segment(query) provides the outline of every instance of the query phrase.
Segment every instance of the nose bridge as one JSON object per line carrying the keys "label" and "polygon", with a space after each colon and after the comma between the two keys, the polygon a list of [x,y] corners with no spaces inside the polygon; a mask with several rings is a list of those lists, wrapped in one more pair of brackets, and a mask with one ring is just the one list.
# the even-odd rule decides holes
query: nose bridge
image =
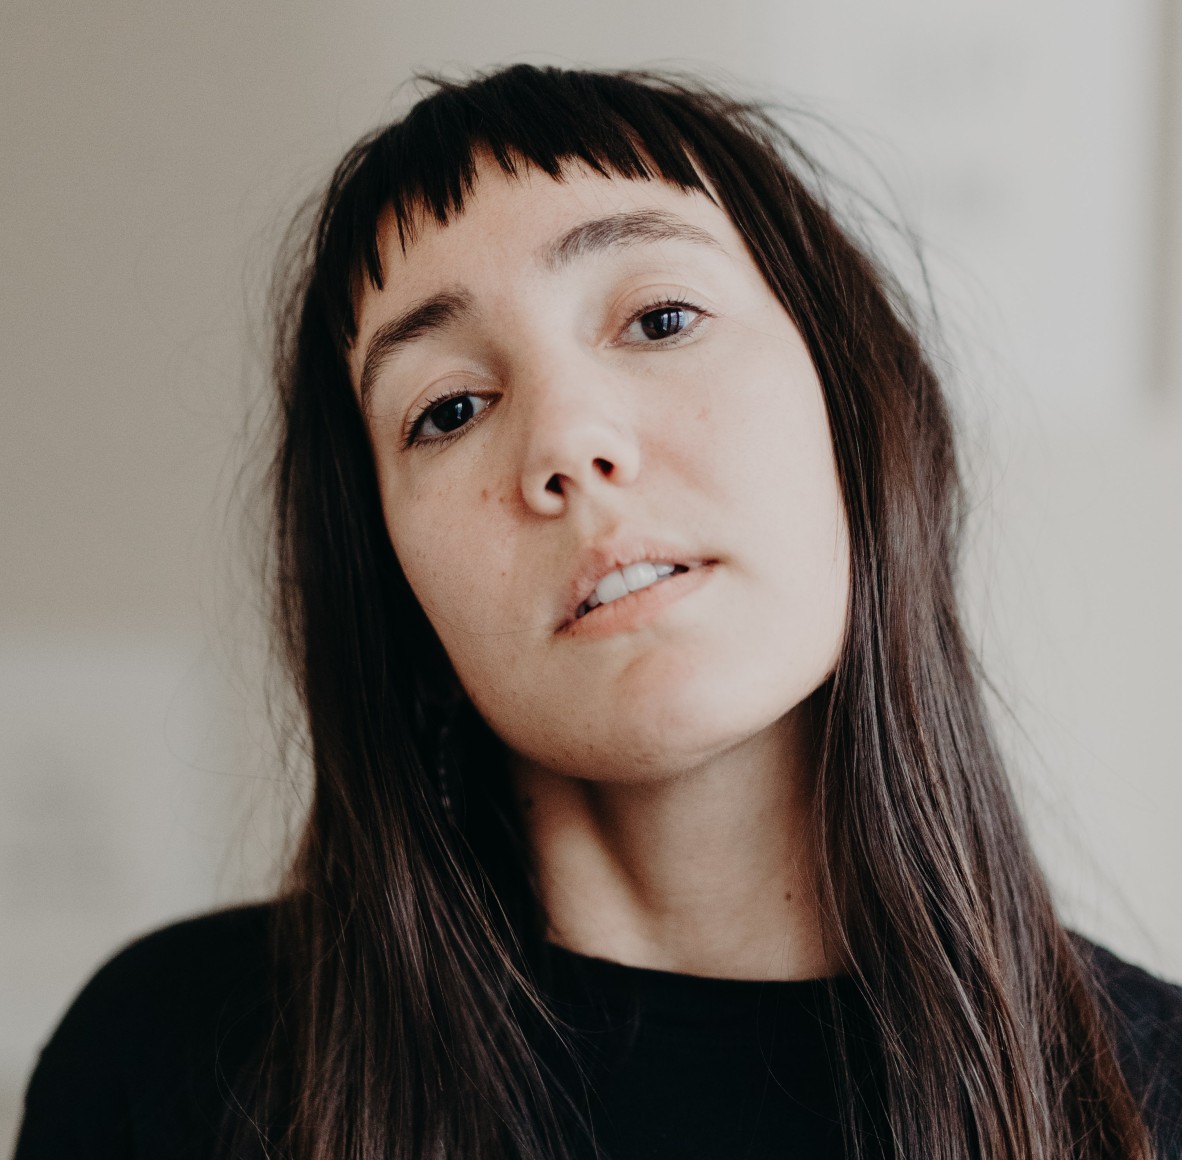
{"label": "nose bridge", "polygon": [[532,357],[519,371],[516,393],[522,422],[521,489],[527,504],[547,514],[557,514],[569,501],[573,492],[631,483],[639,469],[639,449],[629,410],[610,369],[585,352],[550,352]]}

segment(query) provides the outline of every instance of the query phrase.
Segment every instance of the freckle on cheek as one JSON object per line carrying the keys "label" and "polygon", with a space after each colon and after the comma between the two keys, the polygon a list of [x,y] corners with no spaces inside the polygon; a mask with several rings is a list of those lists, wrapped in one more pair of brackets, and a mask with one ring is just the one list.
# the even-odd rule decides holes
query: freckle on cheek
{"label": "freckle on cheek", "polygon": [[486,488],[481,488],[481,501],[488,501],[489,497],[489,490]]}

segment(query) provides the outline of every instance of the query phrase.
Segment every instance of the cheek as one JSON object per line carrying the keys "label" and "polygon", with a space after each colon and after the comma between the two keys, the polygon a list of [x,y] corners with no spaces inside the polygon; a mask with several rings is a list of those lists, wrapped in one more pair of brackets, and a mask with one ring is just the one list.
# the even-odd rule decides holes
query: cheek
{"label": "cheek", "polygon": [[696,441],[704,470],[716,491],[717,501],[730,508],[737,520],[763,528],[769,549],[793,552],[827,534],[831,545],[843,518],[832,443],[821,386],[806,352],[798,344],[776,344],[762,357],[737,370],[699,411],[699,426],[710,437]]}
{"label": "cheek", "polygon": [[482,565],[481,530],[488,524],[481,517],[486,504],[456,484],[444,482],[440,486],[406,489],[387,484],[383,490],[383,508],[388,535],[406,577],[425,612],[439,630],[441,625],[454,624],[468,631],[478,631],[478,618],[484,605],[479,599],[482,578],[488,569]]}
{"label": "cheek", "polygon": [[384,493],[383,508],[391,543],[413,592],[435,630],[462,683],[469,687],[487,682],[487,674],[499,671],[513,647],[512,633],[506,633],[506,616],[513,616],[511,582],[514,571],[510,537],[505,534],[505,506],[493,488],[454,480],[418,489],[407,489],[395,500],[392,487]]}
{"label": "cheek", "polygon": [[742,407],[719,413],[715,425],[717,440],[715,477],[726,491],[724,503],[733,514],[735,536],[744,544],[744,558],[761,593],[769,634],[806,669],[833,667],[844,635],[850,587],[848,531],[821,385],[805,355],[785,372],[772,370],[744,396]]}

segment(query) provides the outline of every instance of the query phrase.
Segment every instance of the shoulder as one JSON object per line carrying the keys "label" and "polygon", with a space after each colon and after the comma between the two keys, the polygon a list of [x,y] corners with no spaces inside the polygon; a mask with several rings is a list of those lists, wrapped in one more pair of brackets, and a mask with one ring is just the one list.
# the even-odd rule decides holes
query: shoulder
{"label": "shoulder", "polygon": [[1079,938],[1078,944],[1092,966],[1095,982],[1109,1006],[1121,1067],[1134,1093],[1145,1102],[1147,1117],[1162,1140],[1163,1156],[1182,1156],[1182,987],[1123,960],[1105,948]]}
{"label": "shoulder", "polygon": [[257,1050],[270,1025],[269,934],[272,907],[261,905],[217,912],[171,925],[135,941],[102,966],[76,997],[43,1050],[29,1085],[16,1160],[62,1155],[106,1157],[203,1155],[200,1140],[216,1141],[219,1121],[240,1071]]}
{"label": "shoulder", "polygon": [[1153,1041],[1177,1035],[1182,1029],[1182,985],[1164,980],[1137,966],[1123,960],[1102,946],[1079,939],[1080,943],[1088,954],[1097,979],[1114,1005],[1127,1019],[1137,1038]]}
{"label": "shoulder", "polygon": [[97,1049],[109,1064],[128,1071],[177,1059],[213,1036],[226,1036],[267,999],[269,906],[252,906],[218,912],[176,923],[136,940],[101,967],[73,1001],[42,1054],[42,1062],[62,1062]]}

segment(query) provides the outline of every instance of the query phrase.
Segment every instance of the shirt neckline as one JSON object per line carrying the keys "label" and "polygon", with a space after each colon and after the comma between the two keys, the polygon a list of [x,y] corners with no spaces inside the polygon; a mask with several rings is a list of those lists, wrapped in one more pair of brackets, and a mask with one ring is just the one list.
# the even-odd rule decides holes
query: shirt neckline
{"label": "shirt neckline", "polygon": [[751,1020],[771,1015],[788,1018],[795,1016],[828,1022],[830,995],[849,1001],[854,995],[854,982],[845,975],[796,980],[759,980],[710,977],[625,964],[576,952],[552,943],[546,943],[547,989],[560,1006],[576,1009],[597,1008],[610,1015],[640,1017],[645,1023],[749,1025]]}

